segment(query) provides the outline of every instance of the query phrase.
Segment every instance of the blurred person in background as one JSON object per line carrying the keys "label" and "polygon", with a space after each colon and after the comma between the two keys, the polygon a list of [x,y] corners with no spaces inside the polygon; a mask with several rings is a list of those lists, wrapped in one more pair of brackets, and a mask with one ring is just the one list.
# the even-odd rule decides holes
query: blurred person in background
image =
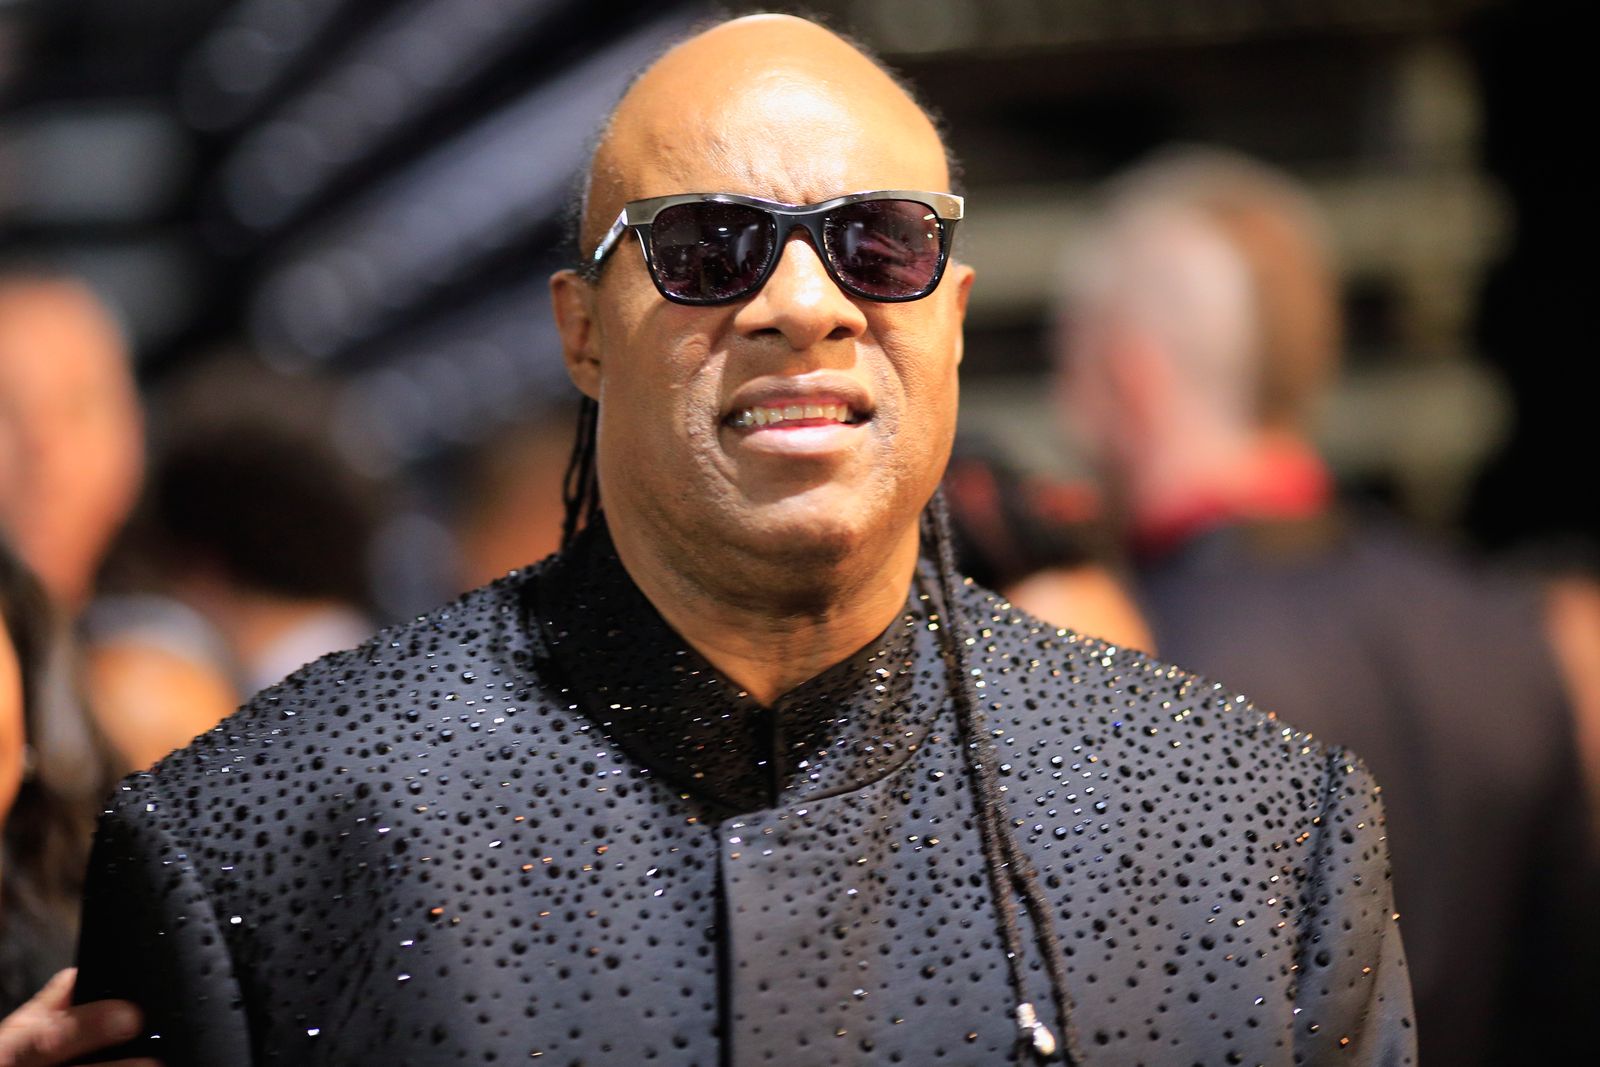
{"label": "blurred person in background", "polygon": [[1297,726],[1360,752],[1385,785],[1397,905],[1403,916],[1425,1061],[1458,1065],[1555,1061],[1578,1042],[1596,991],[1595,863],[1570,710],[1542,630],[1539,591],[1424,542],[1392,521],[1337,506],[1329,472],[1310,443],[1308,419],[1336,372],[1342,335],[1336,287],[1317,209],[1293,181],[1250,159],[1193,149],[1161,156],[1112,184],[1097,223],[1069,258],[1062,318],[1061,371],[1067,418],[1105,480],[1122,528],[1139,564],[1138,598],[1165,657],[1209,675],[1227,678]]}
{"label": "blurred person in background", "polygon": [[[95,815],[113,780],[110,763],[99,748],[63,754],[41,744],[46,674],[59,659],[50,650],[57,631],[45,593],[10,548],[0,539],[0,751],[0,1067],[51,1067],[133,1035],[139,1026],[137,1009],[124,1001],[69,1007],[74,973],[70,969],[85,862]],[[64,758],[74,761],[73,773],[62,774]]]}
{"label": "blurred person in background", "polygon": [[1590,791],[1591,828],[1600,834],[1600,572],[1592,563],[1588,566],[1572,565],[1555,569],[1546,576],[1546,633],[1559,664],[1575,714],[1579,747]]}
{"label": "blurred person in background", "polygon": [[459,586],[464,592],[548,556],[560,547],[564,516],[563,483],[569,462],[576,425],[577,401],[573,400],[564,406],[553,405],[496,433],[464,458],[460,478],[461,488],[451,523],[459,551]]}
{"label": "blurred person in background", "polygon": [[[53,644],[62,660],[47,673],[54,691],[39,698],[64,712],[42,715],[38,728],[64,750],[93,746],[78,708],[84,705],[82,666],[72,630],[93,599],[97,574],[107,550],[137,500],[145,461],[143,415],[126,341],[111,311],[81,279],[47,269],[16,266],[0,269],[0,528],[41,581],[55,606],[54,617],[62,631]],[[119,752],[129,731],[89,700],[100,731]],[[139,749],[118,758],[120,770],[132,769]]]}
{"label": "blurred person in background", "polygon": [[126,341],[113,315],[86,284],[69,275],[13,268],[0,270],[0,527],[64,612],[75,614],[88,604],[100,560],[137,499],[143,464],[142,414]]}
{"label": "blurred person in background", "polygon": [[1155,652],[1154,640],[1121,575],[1120,554],[1103,519],[1098,491],[1088,485],[1025,474],[1005,458],[998,445],[958,441],[944,480],[961,571],[982,585],[996,590],[1024,611],[1068,629],[1126,647]]}
{"label": "blurred person in background", "polygon": [[88,617],[89,677],[97,706],[133,768],[146,766],[215,724],[243,699],[329,651],[359,644],[377,628],[370,611],[368,553],[382,506],[378,487],[355,472],[327,439],[329,399],[317,382],[281,375],[239,356],[218,360],[164,389],[152,409],[158,429],[146,495],[110,570],[119,592],[98,602]]}

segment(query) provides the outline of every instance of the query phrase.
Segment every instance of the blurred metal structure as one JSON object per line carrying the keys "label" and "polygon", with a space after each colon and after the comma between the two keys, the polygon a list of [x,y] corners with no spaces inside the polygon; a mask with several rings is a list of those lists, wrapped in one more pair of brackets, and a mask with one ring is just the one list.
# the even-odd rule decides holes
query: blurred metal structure
{"label": "blurred metal structure", "polygon": [[1256,0],[1203,0],[1178,4],[1167,0],[885,0],[824,0],[815,7],[840,19],[884,51],[900,56],[985,52],[1051,52],[1131,45],[1167,47],[1198,44],[1225,44],[1251,38],[1269,38],[1350,32],[1426,32],[1485,5],[1484,0],[1287,0],[1275,3]]}
{"label": "blurred metal structure", "polygon": [[[577,6],[560,0],[415,0],[392,9],[342,56],[242,136],[220,168],[228,207],[243,226],[256,231],[277,226],[326,189],[339,175],[371,155],[408,126],[417,123],[448,93],[459,90],[526,41],[536,39],[541,27]],[[223,88],[227,67],[210,64],[198,69],[185,85],[187,110],[213,113],[237,108],[252,95]]]}
{"label": "blurred metal structure", "polygon": [[355,6],[351,0],[244,0],[227,7],[186,59],[181,87],[182,113],[198,129],[212,133],[238,127],[299,69],[338,16]]}
{"label": "blurred metal structure", "polygon": [[[74,53],[87,71],[113,47],[102,36],[129,23],[129,10],[93,0],[65,0],[59,5],[18,2],[0,7],[0,44],[25,57],[0,114],[0,223],[10,249],[84,271],[125,310],[152,374],[213,340],[244,340],[278,365],[346,377],[361,433],[343,426],[340,433],[367,467],[394,467],[492,432],[499,422],[567,393],[563,374],[544,323],[542,280],[560,256],[565,214],[594,129],[636,71],[702,12],[697,5],[618,0],[602,15],[582,0],[412,0],[383,6],[338,0],[163,0],[143,8],[145,34],[164,34],[165,47],[142,52],[144,66],[121,93],[60,78],[41,68],[52,50]],[[427,418],[412,417],[406,395],[427,396]]]}
{"label": "blurred metal structure", "polygon": [[[282,41],[270,70],[240,86],[212,61],[186,68],[184,108],[233,131],[203,199],[220,240],[252,265],[241,312],[254,347],[279,364],[346,374],[353,423],[338,428],[353,454],[370,468],[394,467],[487,435],[509,418],[568,394],[549,334],[524,328],[545,322],[541,300],[528,299],[554,263],[572,188],[596,126],[636,71],[688,24],[695,8],[618,4],[619,18],[600,23],[589,6],[572,0],[414,0],[382,9],[306,0],[298,22],[249,1],[230,11],[194,53],[204,58],[246,33],[276,32]],[[403,399],[428,397],[422,418]]]}
{"label": "blurred metal structure", "polygon": [[[683,23],[670,15],[666,21],[651,23],[560,74],[416,158],[298,236],[265,272],[252,305],[252,332],[263,349],[325,360],[377,333],[389,319],[425,302],[433,292],[466,276],[488,258],[522,241],[561,217],[569,203],[574,175],[583,167],[595,125],[621,94],[627,81]],[[242,188],[231,167],[224,172],[231,203]]]}
{"label": "blurred metal structure", "polygon": [[548,404],[548,398],[572,396],[562,364],[550,349],[553,326],[544,271],[535,269],[533,279],[520,287],[502,289],[384,348],[382,360],[347,377],[336,435],[346,453],[362,468],[376,473],[426,457],[443,445],[468,444],[491,435],[494,429],[527,416],[530,397]]}

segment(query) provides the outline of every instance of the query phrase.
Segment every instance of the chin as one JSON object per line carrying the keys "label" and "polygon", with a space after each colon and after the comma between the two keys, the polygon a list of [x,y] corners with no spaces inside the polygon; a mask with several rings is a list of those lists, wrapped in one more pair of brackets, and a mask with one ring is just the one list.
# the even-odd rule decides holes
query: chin
{"label": "chin", "polygon": [[882,516],[842,504],[833,508],[779,505],[760,508],[741,527],[741,537],[748,549],[774,558],[806,563],[813,567],[827,567],[844,563],[870,547],[874,539],[882,534]]}
{"label": "chin", "polygon": [[872,565],[884,566],[902,550],[907,536],[915,537],[925,500],[902,483],[881,484],[869,487],[834,484],[746,507],[741,539],[749,550],[805,564],[818,569],[846,567],[853,571]]}

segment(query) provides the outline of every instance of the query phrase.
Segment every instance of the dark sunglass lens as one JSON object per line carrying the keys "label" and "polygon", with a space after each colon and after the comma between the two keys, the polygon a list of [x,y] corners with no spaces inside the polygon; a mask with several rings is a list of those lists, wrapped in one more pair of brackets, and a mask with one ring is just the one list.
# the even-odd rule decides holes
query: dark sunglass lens
{"label": "dark sunglass lens", "polygon": [[712,202],[696,202],[667,207],[657,214],[650,230],[652,258],[659,285],[671,296],[692,302],[712,302],[729,299],[752,290],[767,264],[773,247],[775,227],[771,215],[753,207]]}
{"label": "dark sunglass lens", "polygon": [[941,257],[941,221],[931,207],[916,201],[887,199],[864,201],[841,206],[828,213],[824,230],[828,253],[841,280],[864,296],[890,299],[925,295],[937,275]]}

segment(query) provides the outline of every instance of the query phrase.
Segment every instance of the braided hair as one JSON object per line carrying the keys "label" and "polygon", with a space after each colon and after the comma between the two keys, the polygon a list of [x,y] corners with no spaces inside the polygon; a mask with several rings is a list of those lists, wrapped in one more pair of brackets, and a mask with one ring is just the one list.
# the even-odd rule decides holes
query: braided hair
{"label": "braided hair", "polygon": [[580,530],[594,522],[600,512],[599,486],[596,465],[596,449],[598,429],[598,405],[591,397],[583,396],[580,401],[574,444],[563,480],[563,495],[564,513],[561,542],[563,550],[570,545]]}

